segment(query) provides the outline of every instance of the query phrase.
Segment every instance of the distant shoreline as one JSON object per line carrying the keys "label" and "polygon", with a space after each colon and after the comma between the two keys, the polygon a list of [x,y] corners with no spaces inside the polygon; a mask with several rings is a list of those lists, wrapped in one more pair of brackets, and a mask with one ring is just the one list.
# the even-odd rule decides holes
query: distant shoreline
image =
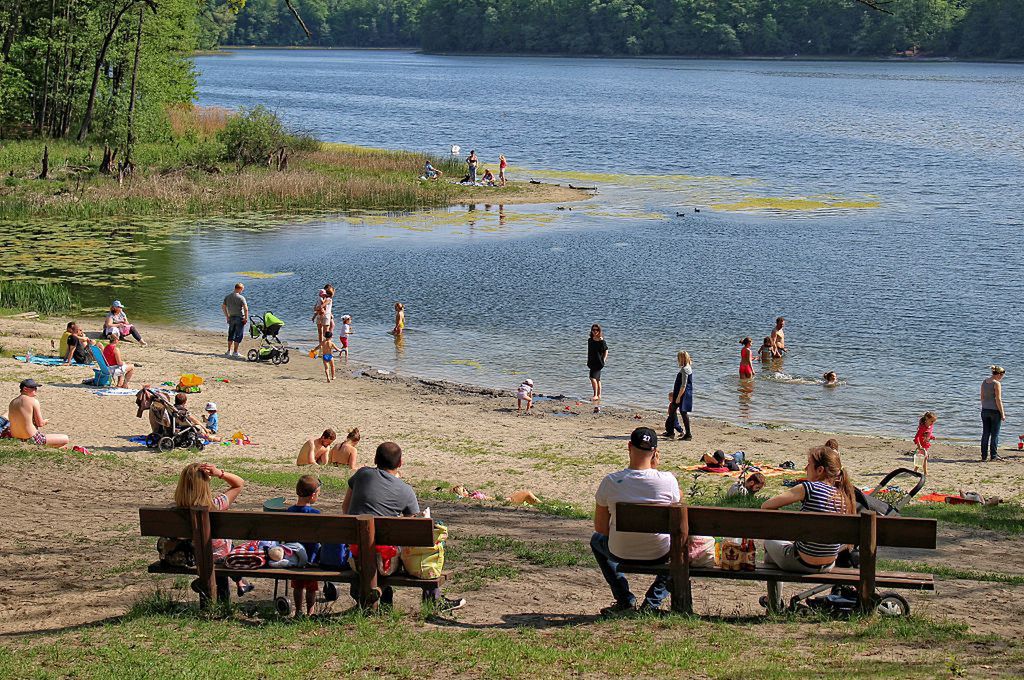
{"label": "distant shoreline", "polygon": [[551,58],[555,59],[576,58],[580,59],[641,60],[663,61],[668,60],[705,61],[800,62],[911,63],[1024,64],[1023,59],[971,59],[958,57],[938,56],[905,57],[891,56],[803,55],[786,56],[758,55],[725,56],[695,55],[615,55],[560,53],[506,52],[430,52],[418,47],[351,47],[341,46],[226,45],[210,50],[195,51],[192,56],[226,56],[229,52],[266,50],[281,51],[351,51],[374,52],[401,52],[421,54],[431,56]]}

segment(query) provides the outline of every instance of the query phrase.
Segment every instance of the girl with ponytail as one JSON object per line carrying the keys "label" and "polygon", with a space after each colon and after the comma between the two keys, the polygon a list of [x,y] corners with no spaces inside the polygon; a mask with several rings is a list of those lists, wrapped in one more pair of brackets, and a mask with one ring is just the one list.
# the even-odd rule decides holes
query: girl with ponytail
{"label": "girl with ponytail", "polygon": [[[827,512],[843,514],[856,514],[856,499],[852,481],[842,466],[839,453],[831,448],[822,446],[810,449],[805,470],[807,480],[762,503],[762,509],[778,509],[797,502],[801,502],[801,512]],[[832,544],[804,541],[789,541],[767,540],[765,544],[766,566],[801,573],[816,573],[831,571],[842,545]]]}

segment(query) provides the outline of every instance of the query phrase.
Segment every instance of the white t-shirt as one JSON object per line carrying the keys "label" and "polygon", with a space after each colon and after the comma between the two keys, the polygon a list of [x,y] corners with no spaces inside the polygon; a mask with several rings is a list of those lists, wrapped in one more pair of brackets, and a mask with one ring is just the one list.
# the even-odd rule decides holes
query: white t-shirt
{"label": "white t-shirt", "polygon": [[618,558],[638,560],[656,560],[666,555],[671,547],[669,534],[649,534],[630,532],[617,533],[615,504],[619,502],[648,503],[674,503],[680,501],[680,491],[678,482],[672,473],[653,469],[638,470],[628,469],[609,474],[602,480],[596,495],[596,504],[610,508],[609,550]]}
{"label": "white t-shirt", "polygon": [[532,394],[533,388],[525,383],[520,385],[518,389],[517,396],[520,399],[532,399]]}
{"label": "white t-shirt", "polygon": [[343,336],[348,337],[351,333],[351,325],[348,323],[343,323],[342,326],[342,332]]}

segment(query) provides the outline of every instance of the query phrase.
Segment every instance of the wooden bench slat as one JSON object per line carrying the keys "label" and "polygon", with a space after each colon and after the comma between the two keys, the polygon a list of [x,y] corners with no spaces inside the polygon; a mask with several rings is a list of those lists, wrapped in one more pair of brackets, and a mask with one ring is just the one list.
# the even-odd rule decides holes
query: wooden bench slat
{"label": "wooden bench slat", "polygon": [[376,544],[413,547],[434,546],[434,538],[433,521],[427,518],[397,517],[374,517],[375,539]]}
{"label": "wooden bench slat", "polygon": [[[350,570],[343,571],[321,568],[264,568],[253,570],[232,569],[217,564],[214,569],[215,573],[230,577],[323,580],[339,582],[353,582],[357,580],[357,574]],[[393,575],[388,577],[378,576],[378,583],[382,585],[399,586],[431,587],[443,585],[448,578],[443,574],[437,579],[420,579],[406,575]],[[197,568],[167,566],[158,561],[149,565],[147,569],[148,573],[174,575],[197,575]]]}
{"label": "wooden bench slat", "polygon": [[[848,585],[857,585],[860,577],[857,569],[835,569],[830,572],[815,574],[803,574],[772,569],[760,568],[754,571],[732,571],[715,568],[696,568],[690,567],[690,577],[756,581],[772,581]],[[911,574],[878,572],[876,576],[876,585],[881,587],[901,589],[934,590],[934,577],[928,574]],[[622,562],[621,567],[625,573],[657,574],[670,572],[668,564],[660,565],[638,565]]]}
{"label": "wooden bench slat", "polygon": [[[724,536],[776,540],[805,540],[857,544],[860,538],[860,518],[855,515],[841,515],[753,509],[688,506],[688,525],[690,535]],[[877,542],[878,546],[934,549],[936,545],[936,521],[932,519],[877,517]],[[616,530],[643,533],[670,533],[670,505],[619,503],[616,507]]]}

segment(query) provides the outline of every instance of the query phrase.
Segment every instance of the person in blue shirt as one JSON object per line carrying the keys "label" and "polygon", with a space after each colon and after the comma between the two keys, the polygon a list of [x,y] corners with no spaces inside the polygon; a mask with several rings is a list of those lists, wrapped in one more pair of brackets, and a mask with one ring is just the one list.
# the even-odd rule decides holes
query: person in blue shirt
{"label": "person in blue shirt", "polygon": [[[298,480],[296,487],[297,503],[288,508],[286,512],[320,514],[320,511],[312,506],[318,501],[322,482],[314,475],[304,475]],[[296,618],[303,614],[303,595],[305,592],[305,615],[312,615],[319,584],[317,580],[291,579],[291,586],[294,592],[295,614]],[[310,564],[315,564],[319,548],[319,543],[303,543]]]}
{"label": "person in blue shirt", "polygon": [[205,407],[207,417],[204,424],[206,428],[210,433],[217,434],[219,425],[218,412],[217,414],[218,409],[216,403],[212,402],[208,402]]}
{"label": "person in blue shirt", "polygon": [[429,180],[438,180],[443,176],[443,172],[434,168],[429,160],[425,161],[424,173],[424,177]]}

